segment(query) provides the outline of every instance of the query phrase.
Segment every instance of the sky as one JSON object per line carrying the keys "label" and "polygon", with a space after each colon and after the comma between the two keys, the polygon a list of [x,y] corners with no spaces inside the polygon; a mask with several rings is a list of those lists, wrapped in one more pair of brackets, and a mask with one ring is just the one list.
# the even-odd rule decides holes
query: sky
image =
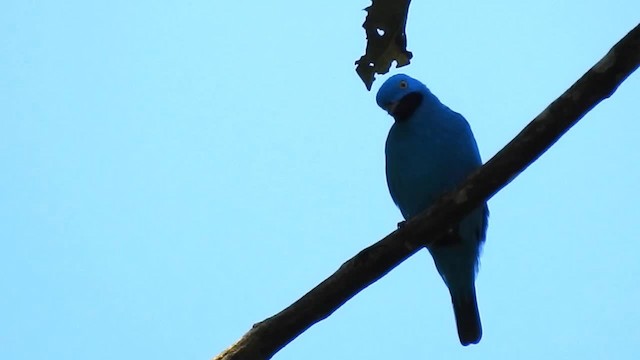
{"label": "sky", "polygon": [[[392,119],[375,104],[375,92],[388,75],[380,76],[368,93],[355,72],[354,62],[364,53],[364,9],[370,2],[230,1],[7,1],[0,16],[0,359],[209,359],[240,338],[254,324],[282,310],[335,271],[346,260],[393,230],[401,216],[388,195],[384,173],[384,144]],[[640,73],[635,73],[609,98],[595,108],[539,160],[488,202],[492,214],[476,287],[484,333],[481,344],[464,348],[459,344],[449,296],[426,251],[421,251],[281,350],[274,359],[497,359],[570,359],[635,358],[640,337],[639,187]],[[411,5],[407,28],[412,64],[389,73],[405,72],[423,81],[448,106],[464,115],[472,126],[485,162],[596,62],[640,20],[640,2],[632,0],[454,2],[414,0]]]}

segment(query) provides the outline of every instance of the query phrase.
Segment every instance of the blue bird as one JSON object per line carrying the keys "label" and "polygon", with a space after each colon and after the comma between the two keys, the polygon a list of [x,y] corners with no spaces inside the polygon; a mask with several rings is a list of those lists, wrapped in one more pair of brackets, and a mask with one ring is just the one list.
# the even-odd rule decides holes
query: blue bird
{"label": "blue bird", "polygon": [[[410,219],[431,206],[439,196],[461,184],[464,179],[482,164],[477,145],[469,125],[463,116],[453,111],[439,101],[423,83],[404,74],[391,76],[381,87],[376,96],[377,104],[395,119],[389,132],[385,147],[387,184],[392,198],[406,220]],[[443,243],[434,244],[427,247],[433,258],[437,269],[448,288],[451,296],[459,338],[462,345],[477,344],[483,336],[475,291],[475,279],[481,247],[484,242],[488,223],[488,207],[485,203],[465,217],[450,233],[450,238]]]}

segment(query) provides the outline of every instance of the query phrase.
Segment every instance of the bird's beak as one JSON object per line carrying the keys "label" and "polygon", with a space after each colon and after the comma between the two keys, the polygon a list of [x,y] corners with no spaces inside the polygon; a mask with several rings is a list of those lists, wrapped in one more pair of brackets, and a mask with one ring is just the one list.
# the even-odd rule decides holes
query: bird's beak
{"label": "bird's beak", "polygon": [[390,102],[384,105],[384,109],[391,115],[393,115],[398,105],[398,102]]}

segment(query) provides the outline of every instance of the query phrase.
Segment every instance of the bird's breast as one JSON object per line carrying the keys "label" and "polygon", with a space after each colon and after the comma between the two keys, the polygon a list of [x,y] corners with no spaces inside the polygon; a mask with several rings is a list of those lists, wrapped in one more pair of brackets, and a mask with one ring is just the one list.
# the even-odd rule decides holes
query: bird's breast
{"label": "bird's breast", "polygon": [[400,209],[403,215],[407,219],[416,215],[431,204],[442,188],[443,158],[439,152],[437,139],[425,139],[414,134],[397,131],[389,134],[386,146],[386,172],[389,189],[393,200]]}

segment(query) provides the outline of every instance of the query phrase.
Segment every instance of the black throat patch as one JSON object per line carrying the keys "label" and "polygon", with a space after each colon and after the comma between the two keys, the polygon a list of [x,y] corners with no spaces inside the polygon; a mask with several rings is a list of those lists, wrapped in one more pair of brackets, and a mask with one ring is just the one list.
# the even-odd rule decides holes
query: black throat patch
{"label": "black throat patch", "polygon": [[411,92],[403,97],[398,103],[392,115],[395,121],[400,122],[406,121],[416,110],[423,100],[423,95],[418,92]]}

